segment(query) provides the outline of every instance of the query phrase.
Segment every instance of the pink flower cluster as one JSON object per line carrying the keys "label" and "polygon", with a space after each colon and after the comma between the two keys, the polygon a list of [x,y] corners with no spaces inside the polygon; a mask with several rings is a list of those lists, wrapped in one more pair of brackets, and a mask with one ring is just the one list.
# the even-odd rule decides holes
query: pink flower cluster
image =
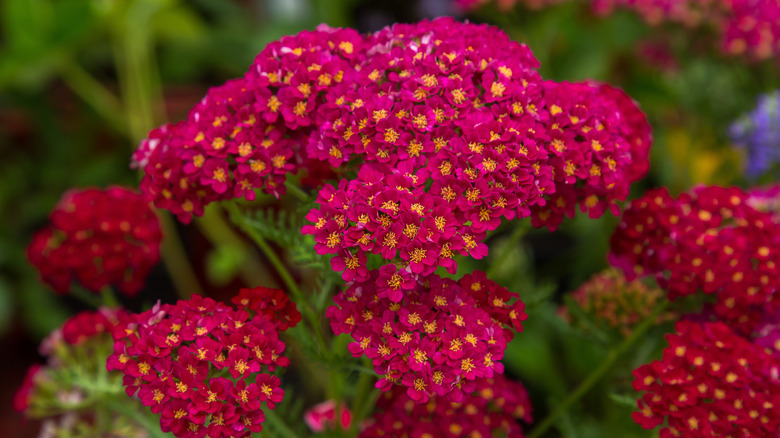
{"label": "pink flower cluster", "polygon": [[[286,345],[278,338],[280,327],[290,320],[290,315],[268,320],[265,311],[270,306],[259,306],[251,299],[252,292],[244,291],[238,301],[248,301],[248,306],[236,309],[197,295],[186,301],[180,301],[174,305],[157,305],[145,312],[123,319],[114,331],[114,354],[107,359],[108,370],[119,370],[125,375],[124,382],[128,396],[137,395],[142,404],[161,416],[160,422],[163,432],[171,432],[178,437],[246,437],[261,430],[264,419],[261,402],[271,409],[282,400],[284,394],[279,378],[271,374],[277,366],[287,367],[290,360],[281,355]],[[277,302],[273,307],[280,309],[292,309],[287,303]],[[276,299],[287,299],[283,294]]]}
{"label": "pink flower cluster", "polygon": [[416,277],[406,270],[397,271],[393,265],[388,265],[379,270],[370,271],[368,281],[352,283],[347,290],[335,296],[336,306],[329,307],[326,313],[335,334],[349,333],[356,342],[349,344],[348,349],[356,357],[365,356],[372,359],[375,371],[382,376],[376,386],[386,392],[395,384],[405,386],[409,397],[419,403],[425,403],[432,395],[446,396],[453,401],[460,401],[474,390],[478,381],[503,372],[503,366],[499,361],[513,335],[512,329],[522,331],[522,321],[527,318],[522,301],[514,294],[490,280],[481,272],[464,276],[459,282],[438,276]]}
{"label": "pink flower cluster", "polygon": [[662,438],[683,436],[692,438],[721,436],[762,437],[776,436],[780,425],[780,362],[761,347],[736,334],[726,324],[683,321],[677,324],[675,334],[668,336],[669,347],[664,350],[663,359],[643,366],[634,371],[634,389],[645,392],[638,402],[639,411],[633,414],[635,421],[649,430],[665,423],[659,434]]}
{"label": "pink flower cluster", "polygon": [[[465,24],[444,18],[410,25],[397,25],[364,37],[351,30],[322,27],[274,42],[262,51],[246,76],[213,89],[183,122],[153,131],[135,153],[135,163],[146,172],[141,189],[159,207],[169,209],[184,221],[201,214],[206,203],[238,197],[253,199],[255,188],[280,195],[285,175],[306,167],[316,159],[344,168],[352,167],[352,157],[370,163],[386,177],[378,183],[388,185],[395,176],[413,178],[421,191],[415,195],[427,213],[440,206],[458,207],[458,216],[478,218],[478,229],[495,229],[503,216],[509,219],[536,214],[541,224],[555,227],[565,214],[572,215],[578,203],[596,217],[626,196],[628,184],[643,175],[634,171],[646,164],[650,138],[648,124],[629,97],[604,85],[544,82],[535,70],[538,64],[528,47],[512,41],[503,31],[485,25]],[[553,212],[539,211],[554,192],[563,192]],[[432,182],[452,190],[452,195],[436,193],[421,187]],[[324,207],[321,216],[333,215]]]}
{"label": "pink flower cluster", "polygon": [[745,54],[756,59],[767,59],[780,54],[780,5],[776,0],[593,0],[593,9],[602,14],[610,13],[616,6],[635,11],[651,24],[666,22],[678,23],[690,27],[707,26],[721,34],[723,52],[730,54],[741,55]]}
{"label": "pink flower cluster", "polygon": [[322,118],[335,103],[325,99],[329,88],[343,89],[356,86],[354,79],[357,64],[363,51],[363,39],[355,30],[320,27],[315,31],[307,31],[272,42],[259,54],[245,76],[211,89],[201,102],[179,123],[165,125],[151,132],[138,148],[134,156],[134,165],[145,172],[140,188],[157,207],[168,209],[183,222],[190,222],[192,214],[201,215],[206,204],[241,196],[252,201],[256,188],[275,195],[285,194],[285,174],[296,172],[308,162],[305,145],[311,132],[324,122]]}
{"label": "pink flower cluster", "polygon": [[[396,25],[368,37],[368,55],[356,79],[362,86],[333,97],[341,102],[308,143],[309,155],[339,166],[358,156],[364,163],[355,179],[341,181],[337,187],[327,186],[319,192],[319,207],[306,216],[314,225],[304,227],[302,232],[315,235],[318,253],[332,253],[346,260],[338,266],[364,265],[365,251],[393,260],[398,255],[416,273],[428,275],[440,265],[455,270],[454,254],[468,254],[476,258],[486,256],[485,233],[497,228],[503,219],[532,217],[533,225],[556,228],[564,216],[574,216],[576,205],[596,218],[608,208],[617,213],[616,200],[626,199],[629,184],[645,174],[651,137],[648,123],[633,101],[620,90],[594,83],[557,83],[540,79],[532,52],[496,28],[439,20],[411,25]],[[357,281],[364,280],[365,269],[357,269]]]}
{"label": "pink flower cluster", "polygon": [[386,393],[378,402],[379,413],[375,414],[370,424],[358,437],[363,438],[383,437],[390,438],[413,437],[426,438],[490,437],[499,436],[523,438],[522,429],[517,419],[530,425],[532,408],[526,391],[522,384],[508,379],[497,374],[494,378],[481,380],[477,384],[475,392],[467,396],[459,403],[454,403],[443,397],[433,397],[424,404],[415,404],[405,392],[397,390]]}
{"label": "pink flower cluster", "polygon": [[780,283],[780,225],[774,222],[770,214],[757,211],[748,204],[746,193],[738,188],[712,187],[697,187],[674,200],[665,189],[651,190],[628,207],[611,241],[610,261],[614,266],[622,268],[630,279],[638,275],[654,275],[663,289],[667,290],[670,299],[702,291],[715,296],[714,315],[743,334],[749,335],[755,328],[762,314],[780,309],[780,294],[776,293]]}
{"label": "pink flower cluster", "polygon": [[140,193],[121,187],[112,187],[106,190],[90,189],[67,192],[51,213],[49,226],[35,234],[27,250],[28,259],[38,270],[43,281],[60,293],[68,293],[73,281],[77,281],[86,288],[97,293],[104,287],[113,285],[126,294],[132,295],[141,289],[149,272],[159,259],[162,235],[157,217]]}
{"label": "pink flower cluster", "polygon": [[79,345],[96,336],[106,333],[111,333],[120,320],[128,315],[124,309],[116,309],[102,308],[97,311],[84,311],[77,314],[69,319],[64,323],[59,331],[55,331],[67,344],[74,345]]}

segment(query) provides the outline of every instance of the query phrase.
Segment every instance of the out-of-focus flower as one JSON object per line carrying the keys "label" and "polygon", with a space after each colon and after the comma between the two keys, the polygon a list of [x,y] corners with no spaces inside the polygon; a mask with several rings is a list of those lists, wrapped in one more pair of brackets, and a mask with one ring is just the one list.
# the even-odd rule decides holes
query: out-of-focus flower
{"label": "out-of-focus flower", "polygon": [[777,292],[780,285],[780,227],[768,213],[758,211],[749,205],[747,194],[740,189],[712,186],[695,188],[675,199],[664,189],[651,190],[627,208],[611,240],[610,260],[613,265],[622,269],[629,279],[652,274],[671,299],[701,291],[715,296],[714,315],[742,334],[749,334],[755,329],[762,314],[780,309],[780,296]]}
{"label": "out-of-focus flower", "polygon": [[664,350],[663,359],[643,366],[634,371],[634,388],[644,393],[638,403],[639,411],[633,414],[634,420],[643,427],[649,429],[665,424],[660,433],[660,437],[687,436],[693,437],[760,436],[776,436],[780,423],[780,362],[763,348],[738,335],[723,323],[699,323],[681,320],[677,325],[675,334],[668,336],[669,347]]}
{"label": "out-of-focus flower", "polygon": [[105,190],[93,189],[73,190],[66,193],[51,213],[49,226],[35,234],[27,250],[28,258],[38,270],[43,281],[60,293],[67,293],[74,281],[96,293],[106,286],[115,286],[125,294],[133,295],[143,287],[146,276],[159,259],[162,236],[157,216],[139,193],[122,187],[112,187]]}
{"label": "out-of-focus flower", "polygon": [[[121,436],[143,438],[145,432],[137,420],[118,412],[111,412],[101,424],[95,420],[98,411],[106,408],[100,404],[105,402],[107,395],[113,396],[122,389],[122,377],[117,373],[106,373],[105,362],[112,348],[111,334],[119,319],[127,314],[123,309],[102,309],[95,311],[85,311],[77,314],[48,336],[41,346],[40,351],[48,359],[45,365],[36,364],[31,366],[15,395],[13,405],[14,409],[28,417],[43,420],[40,436],[63,438],[75,436]],[[129,409],[141,408],[130,400],[125,400]]]}
{"label": "out-of-focus flower", "polygon": [[747,204],[756,209],[756,210],[768,213],[772,215],[773,219],[776,223],[780,223],[780,185],[771,185],[773,186],[751,188],[748,192]]}
{"label": "out-of-focus flower", "polygon": [[746,175],[750,178],[756,179],[770,171],[780,163],[780,90],[760,96],[754,110],[740,118],[731,125],[729,132],[734,143],[746,152],[747,159]]}
{"label": "out-of-focus flower", "polygon": [[359,436],[363,438],[384,437],[390,438],[413,437],[425,438],[444,437],[488,437],[501,436],[523,438],[523,433],[518,419],[529,425],[532,421],[532,408],[526,391],[522,384],[512,381],[501,375],[497,375],[493,378],[480,380],[472,394],[465,396],[461,402],[454,403],[445,397],[436,396],[422,404],[413,403],[413,399],[404,391],[397,389],[387,393],[378,400],[379,412],[371,419],[369,425]]}
{"label": "out-of-focus flower", "polygon": [[239,296],[239,310],[195,294],[191,299],[173,304],[157,305],[145,312],[124,318],[114,331],[114,354],[107,359],[108,370],[120,370],[123,374],[127,395],[138,397],[143,405],[150,407],[152,412],[160,415],[161,430],[179,437],[241,437],[260,431],[265,418],[261,404],[272,410],[283,399],[284,391],[279,378],[270,374],[277,366],[287,367],[290,360],[282,356],[285,345],[278,337],[279,327],[287,318],[268,319],[266,313],[270,308],[289,309],[284,294],[274,299],[281,301],[265,306],[253,303],[251,290]]}
{"label": "out-of-focus flower", "polygon": [[[513,330],[522,331],[521,322],[527,318],[523,304],[515,294],[487,279],[484,273],[478,272],[465,276],[458,282],[435,275],[415,277],[409,272],[383,268],[383,271],[371,271],[368,281],[352,283],[346,290],[335,297],[336,305],[326,310],[335,334],[350,333],[355,342],[347,346],[354,357],[365,356],[373,360],[374,369],[381,377],[376,386],[386,392],[396,384],[405,387],[410,398],[418,403],[426,403],[433,395],[446,396],[455,402],[474,391],[477,382],[503,372],[503,366],[500,362],[507,344],[513,338]],[[397,298],[393,292],[396,288],[400,290]]]}
{"label": "out-of-focus flower", "polygon": [[[635,325],[645,319],[658,305],[664,294],[659,288],[650,286],[639,278],[629,282],[622,273],[613,268],[592,277],[578,289],[569,295],[573,301],[572,305],[578,306],[589,322],[579,321],[576,313],[567,311],[566,307],[562,308],[564,318],[583,330],[587,331],[591,323],[601,330],[613,330],[625,337],[630,335]],[[658,317],[658,323],[674,318],[673,314],[665,314]]]}
{"label": "out-of-focus flower", "polygon": [[338,404],[333,400],[328,400],[311,407],[304,414],[304,420],[309,428],[314,432],[322,432],[326,430],[347,429],[351,426],[352,418],[352,413],[344,404]]}

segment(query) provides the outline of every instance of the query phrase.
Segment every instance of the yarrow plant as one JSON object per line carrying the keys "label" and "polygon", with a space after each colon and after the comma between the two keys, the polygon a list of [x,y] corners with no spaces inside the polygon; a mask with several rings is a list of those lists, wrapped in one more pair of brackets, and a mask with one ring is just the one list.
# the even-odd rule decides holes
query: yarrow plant
{"label": "yarrow plant", "polygon": [[49,226],[35,234],[27,250],[28,259],[37,268],[42,280],[59,293],[67,293],[74,282],[96,293],[109,286],[113,286],[125,294],[133,295],[143,287],[146,276],[160,258],[160,246],[162,235],[156,214],[138,192],[122,187],[112,187],[105,190],[93,189],[73,190],[66,193],[51,213]]}
{"label": "yarrow plant", "polygon": [[[74,282],[96,292],[112,286],[132,295],[159,256],[160,230],[152,206],[170,211],[182,224],[204,215],[201,229],[213,243],[240,246],[253,240],[285,290],[249,284],[226,304],[198,294],[133,313],[116,309],[113,319],[80,314],[57,332],[68,343],[79,344],[102,335],[104,347],[92,353],[114,384],[91,420],[98,434],[107,431],[106,408],[123,410],[121,401],[133,400],[125,414],[154,438],[170,433],[180,438],[267,436],[293,438],[309,432],[351,437],[520,437],[531,420],[531,400],[523,385],[503,375],[506,368],[525,360],[508,346],[527,321],[526,303],[543,304],[532,284],[514,283],[522,296],[497,283],[490,272],[474,271],[467,258],[486,258],[492,236],[520,223],[553,231],[579,211],[592,218],[619,213],[632,185],[648,172],[652,132],[646,116],[623,90],[598,82],[558,82],[542,78],[532,51],[495,27],[444,19],[394,25],[369,34],[323,26],[269,43],[243,76],[212,88],[183,120],[153,129],[133,153],[132,166],[141,172],[140,194],[117,188],[69,193],[52,215],[52,227],[36,237],[28,252],[45,280],[64,292]],[[751,206],[742,190],[709,187],[673,199],[666,191],[654,191],[630,204],[613,239],[611,259],[629,278],[613,272],[595,278],[574,295],[583,310],[622,333],[618,342],[634,342],[653,324],[677,314],[659,312],[671,299],[703,289],[717,301],[697,318],[721,323],[748,344],[780,351],[774,282],[778,222]],[[628,349],[622,343],[581,387],[555,405],[531,436],[538,437]],[[32,405],[43,371],[33,370],[18,395],[18,406]],[[241,267],[245,283],[256,283],[254,261],[251,249]],[[290,191],[300,202],[295,210],[290,199],[268,206],[262,192],[278,198]],[[653,404],[643,426],[654,427],[665,414]],[[666,294],[632,278],[653,275]],[[295,381],[281,374],[291,364],[289,372],[307,375]],[[244,236],[223,223],[225,211]],[[653,375],[664,385],[675,384],[659,372]],[[774,375],[764,367],[755,382]],[[664,392],[649,383],[638,390]],[[517,227],[508,247],[525,230]]]}
{"label": "yarrow plant", "polygon": [[745,174],[750,178],[755,180],[766,174],[773,169],[780,160],[780,90],[760,96],[755,109],[739,118],[731,125],[729,133],[733,142],[745,152],[747,160]]}
{"label": "yarrow plant", "polygon": [[423,404],[412,403],[408,394],[398,390],[388,392],[378,401],[379,412],[373,416],[365,430],[359,435],[361,438],[414,436],[422,438],[471,436],[492,437],[504,436],[521,438],[524,436],[518,420],[528,423],[532,421],[532,408],[525,388],[520,384],[497,374],[494,378],[481,380],[473,393],[457,403],[443,397],[435,397]]}
{"label": "yarrow plant", "polygon": [[123,381],[129,396],[137,395],[143,405],[160,415],[160,425],[163,432],[171,432],[178,437],[238,437],[261,431],[265,417],[260,403],[272,410],[283,398],[284,394],[279,377],[271,374],[277,367],[287,367],[290,361],[282,355],[285,345],[278,337],[282,327],[294,326],[301,318],[294,306],[287,306],[285,294],[276,295],[276,307],[268,318],[267,308],[253,299],[263,300],[268,289],[262,288],[257,291],[244,290],[235,300],[237,309],[197,295],[173,305],[156,305],[148,311],[123,319],[114,332],[114,354],[108,358],[107,369],[121,371],[125,376]]}

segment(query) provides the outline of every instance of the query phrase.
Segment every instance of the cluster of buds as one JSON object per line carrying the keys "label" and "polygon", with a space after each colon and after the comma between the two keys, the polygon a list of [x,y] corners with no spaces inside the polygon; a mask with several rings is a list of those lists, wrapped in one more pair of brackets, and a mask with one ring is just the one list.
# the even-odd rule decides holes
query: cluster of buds
{"label": "cluster of buds", "polygon": [[[386,392],[396,384],[406,387],[408,396],[417,403],[425,403],[433,396],[444,396],[453,401],[460,401],[475,389],[478,381],[503,372],[503,365],[498,361],[503,357],[507,344],[513,338],[513,330],[520,331],[527,316],[524,312],[524,304],[512,293],[488,279],[482,272],[464,276],[459,282],[434,275],[416,278],[409,271],[395,271],[393,264],[380,270],[370,271],[368,281],[352,283],[348,289],[335,297],[336,305],[326,310],[335,334],[349,333],[355,341],[347,347],[354,357],[365,356],[372,359],[375,372],[382,376],[376,386]],[[394,295],[393,288],[403,289],[399,298]]]}
{"label": "cluster of buds", "polygon": [[723,323],[681,321],[677,325],[675,334],[668,336],[669,346],[664,352],[662,360],[642,366],[635,371],[634,389],[645,392],[638,402],[639,411],[633,414],[635,421],[645,428],[654,428],[666,423],[660,432],[662,437],[682,436],[691,437],[736,436],[775,436],[780,427],[780,362],[760,346],[738,335]]}
{"label": "cluster of buds", "polygon": [[49,226],[35,234],[27,250],[28,258],[38,270],[43,281],[60,293],[68,293],[74,280],[95,293],[107,286],[114,286],[124,293],[130,295],[140,291],[149,272],[159,259],[162,236],[157,216],[140,193],[121,187],[112,187],[106,190],[90,189],[67,192],[51,213]]}
{"label": "cluster of buds", "polygon": [[[650,286],[640,278],[629,282],[622,273],[613,268],[592,277],[569,296],[572,300],[572,304],[580,309],[576,312],[569,312],[566,307],[562,307],[562,316],[576,326],[587,331],[592,323],[599,330],[615,331],[623,337],[629,336],[636,325],[650,315],[664,297],[664,293],[659,288]],[[669,320],[673,317],[672,313],[658,316],[658,323]],[[581,314],[590,321],[578,321],[578,314]]]}
{"label": "cluster of buds", "polygon": [[[137,395],[143,405],[150,407],[152,412],[160,415],[160,424],[163,432],[171,432],[178,437],[244,437],[260,431],[265,418],[261,404],[272,410],[285,394],[279,378],[271,374],[277,366],[287,367],[290,360],[281,355],[286,345],[277,338],[282,327],[291,326],[301,318],[294,306],[288,305],[285,294],[276,294],[272,305],[260,305],[253,298],[253,290],[244,290],[236,300],[237,309],[197,295],[173,305],[156,305],[148,311],[125,318],[114,331],[114,354],[109,357],[107,364],[109,370],[120,370],[124,375],[124,385],[129,396]],[[267,289],[261,288],[256,292],[263,297],[267,295]],[[275,315],[267,318],[269,312]]]}
{"label": "cluster of buds", "polygon": [[427,438],[440,437],[452,438],[461,437],[497,437],[501,436],[522,438],[523,434],[518,419],[529,425],[532,421],[530,400],[523,385],[497,374],[494,378],[481,380],[477,383],[474,393],[465,397],[459,402],[455,403],[444,397],[433,397],[424,404],[416,404],[405,392],[397,390],[385,393],[378,401],[378,411],[369,422],[369,426],[358,436],[363,438],[386,437],[390,438],[413,437]]}
{"label": "cluster of buds", "polygon": [[[16,411],[23,413],[26,417],[43,420],[41,436],[54,437],[71,437],[78,433],[82,436],[104,436],[106,425],[96,421],[101,402],[121,391],[121,376],[117,373],[107,373],[105,367],[106,359],[112,350],[111,333],[126,312],[119,310],[103,308],[97,311],[85,311],[77,314],[48,336],[41,345],[40,352],[49,359],[45,365],[37,364],[30,367],[14,397],[13,406]],[[111,433],[127,437],[145,437],[146,433],[140,423],[117,412],[109,412],[109,416]]]}
{"label": "cluster of buds", "polygon": [[738,188],[697,187],[675,199],[664,189],[651,190],[627,208],[611,242],[610,262],[623,270],[629,279],[643,275],[653,275],[671,299],[701,291],[715,295],[714,314],[717,318],[743,334],[749,335],[755,328],[762,314],[780,309],[780,294],[777,294],[780,262],[780,227],[768,213],[758,211],[749,205],[747,193]]}

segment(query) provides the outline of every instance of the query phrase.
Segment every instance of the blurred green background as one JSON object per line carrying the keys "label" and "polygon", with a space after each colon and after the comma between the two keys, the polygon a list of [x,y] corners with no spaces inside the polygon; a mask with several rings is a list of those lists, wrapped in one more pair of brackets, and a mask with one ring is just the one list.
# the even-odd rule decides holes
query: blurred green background
{"label": "blurred green background", "polygon": [[[0,6],[0,265],[0,346],[6,359],[1,363],[0,428],[6,437],[36,436],[36,424],[23,423],[10,409],[10,399],[27,366],[38,358],[35,351],[39,340],[82,305],[75,299],[55,295],[39,282],[23,253],[32,233],[46,223],[48,213],[67,188],[118,184],[137,186],[138,174],[128,167],[130,154],[149,129],[168,120],[177,121],[213,86],[243,74],[255,56],[269,41],[324,23],[372,31],[394,23],[450,14],[499,25],[516,40],[528,43],[541,63],[542,77],[559,80],[597,79],[623,88],[640,103],[655,129],[650,175],[634,187],[634,194],[662,184],[676,194],[698,183],[743,184],[740,156],[730,146],[725,132],[729,122],[752,107],[757,96],[779,86],[776,62],[752,63],[718,54],[711,29],[683,29],[673,26],[650,27],[627,11],[604,18],[594,16],[585,2],[572,1],[534,12],[519,5],[505,13],[489,5],[465,15],[447,0],[4,0]],[[527,331],[517,336],[506,356],[507,373],[527,384],[539,419],[598,363],[611,345],[572,330],[555,314],[560,297],[606,266],[607,244],[617,219],[609,215],[595,221],[582,216],[565,224],[556,234],[533,230],[516,243],[508,226],[491,238],[491,258],[464,262],[460,272],[494,266],[494,278],[529,302]],[[631,422],[630,369],[648,360],[661,347],[660,336],[653,336],[625,361],[618,374],[592,391],[581,405],[572,410],[550,435],[571,437],[652,436]],[[175,227],[207,295],[233,294],[242,281],[237,277],[246,254],[228,242],[213,242],[195,226]],[[139,306],[159,298],[173,299],[172,280],[161,264],[150,277],[147,289],[135,302]]]}

